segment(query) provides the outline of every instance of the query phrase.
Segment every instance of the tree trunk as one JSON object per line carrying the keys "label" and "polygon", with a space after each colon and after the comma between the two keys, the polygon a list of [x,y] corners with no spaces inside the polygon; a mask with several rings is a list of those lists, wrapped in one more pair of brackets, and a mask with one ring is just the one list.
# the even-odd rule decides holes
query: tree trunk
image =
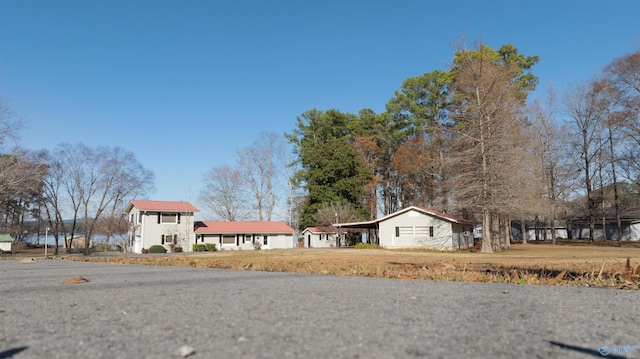
{"label": "tree trunk", "polygon": [[610,160],[612,172],[613,185],[614,195],[614,202],[616,219],[617,229],[618,242],[618,246],[622,246],[622,234],[621,221],[619,207],[619,197],[617,185],[617,178],[615,162],[615,155],[613,142],[612,129],[610,124],[608,127],[608,131],[610,155]]}
{"label": "tree trunk", "polygon": [[512,237],[511,227],[510,223],[511,223],[510,219],[506,218],[505,217],[503,221],[504,229],[505,240],[503,249],[507,249],[511,247],[511,243]]}
{"label": "tree trunk", "polygon": [[482,232],[482,236],[481,253],[493,253],[491,234],[491,217],[488,209],[485,205],[482,209],[482,225],[483,227]]}

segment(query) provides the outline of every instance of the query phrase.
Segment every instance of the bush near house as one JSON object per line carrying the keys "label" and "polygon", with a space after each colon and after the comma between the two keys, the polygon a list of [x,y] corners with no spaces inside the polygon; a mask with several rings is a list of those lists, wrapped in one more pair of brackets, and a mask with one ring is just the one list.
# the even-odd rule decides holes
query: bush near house
{"label": "bush near house", "polygon": [[168,251],[163,246],[159,245],[154,245],[149,248],[148,253],[165,253]]}
{"label": "bush near house", "polygon": [[194,252],[198,252],[211,251],[211,252],[216,251],[216,244],[214,243],[206,243],[204,244],[194,244],[192,248],[192,249]]}
{"label": "bush near house", "polygon": [[373,243],[357,243],[355,246],[356,249],[378,249],[381,247],[377,244]]}
{"label": "bush near house", "polygon": [[206,245],[204,244],[193,244],[192,250],[195,252],[202,252],[206,251]]}

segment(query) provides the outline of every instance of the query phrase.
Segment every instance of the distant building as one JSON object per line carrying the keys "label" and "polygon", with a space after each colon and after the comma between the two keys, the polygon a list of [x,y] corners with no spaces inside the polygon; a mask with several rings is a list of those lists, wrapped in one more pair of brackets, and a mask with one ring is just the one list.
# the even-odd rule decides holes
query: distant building
{"label": "distant building", "polygon": [[5,252],[12,252],[12,247],[13,239],[10,235],[6,234],[0,234],[0,253]]}
{"label": "distant building", "polygon": [[[85,237],[77,236],[72,238],[69,241],[69,246],[72,252],[73,251],[79,251],[84,250],[85,246]],[[93,248],[93,240],[91,240],[90,239],[89,248]],[[63,243],[63,248],[67,249],[67,244],[64,240]]]}

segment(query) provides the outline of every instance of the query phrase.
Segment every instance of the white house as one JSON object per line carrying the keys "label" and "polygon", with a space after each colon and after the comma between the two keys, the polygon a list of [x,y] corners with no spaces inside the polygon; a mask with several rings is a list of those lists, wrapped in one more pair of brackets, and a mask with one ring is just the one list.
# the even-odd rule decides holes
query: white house
{"label": "white house", "polygon": [[133,200],[127,206],[125,210],[128,216],[131,227],[129,233],[129,243],[134,253],[142,253],[142,249],[148,249],[154,245],[163,245],[168,251],[172,251],[179,246],[184,251],[191,251],[194,240],[194,213],[199,210],[189,202],[173,201]]}
{"label": "white house", "polygon": [[317,227],[306,227],[301,233],[305,247],[312,248],[319,248],[336,247],[337,231],[333,230],[333,231]]}
{"label": "white house", "polygon": [[240,250],[261,248],[262,249],[282,249],[293,248],[293,237],[295,230],[283,222],[236,222],[214,221],[204,221],[195,223],[195,243],[215,243],[218,249]]}
{"label": "white house", "polygon": [[[474,222],[432,210],[412,206],[372,221],[334,224],[336,227],[348,229],[364,229],[373,230],[374,236],[377,236],[377,241],[380,246],[389,248],[420,247],[440,249],[459,249],[474,246],[473,231]],[[376,238],[372,238],[374,243]]]}

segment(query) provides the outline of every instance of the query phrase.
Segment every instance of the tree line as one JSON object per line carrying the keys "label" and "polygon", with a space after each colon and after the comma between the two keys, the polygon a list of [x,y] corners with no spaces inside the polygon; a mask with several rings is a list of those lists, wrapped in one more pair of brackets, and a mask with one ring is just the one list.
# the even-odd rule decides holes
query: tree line
{"label": "tree line", "polygon": [[[105,235],[107,242],[116,234],[127,233],[129,226],[122,210],[129,200],[143,195],[153,187],[154,174],[140,164],[133,153],[118,147],[90,147],[81,143],[76,144],[62,143],[53,151],[39,150],[35,152],[15,147],[0,154],[0,211],[2,232],[10,234],[18,242],[30,235],[38,236],[47,233],[56,241],[54,253],[58,255],[58,247],[63,241],[67,251],[71,250],[71,240],[80,233],[84,238],[84,253],[89,254],[89,246],[95,234]],[[4,103],[0,101],[0,145],[5,145],[8,139],[15,138],[22,125]]]}

